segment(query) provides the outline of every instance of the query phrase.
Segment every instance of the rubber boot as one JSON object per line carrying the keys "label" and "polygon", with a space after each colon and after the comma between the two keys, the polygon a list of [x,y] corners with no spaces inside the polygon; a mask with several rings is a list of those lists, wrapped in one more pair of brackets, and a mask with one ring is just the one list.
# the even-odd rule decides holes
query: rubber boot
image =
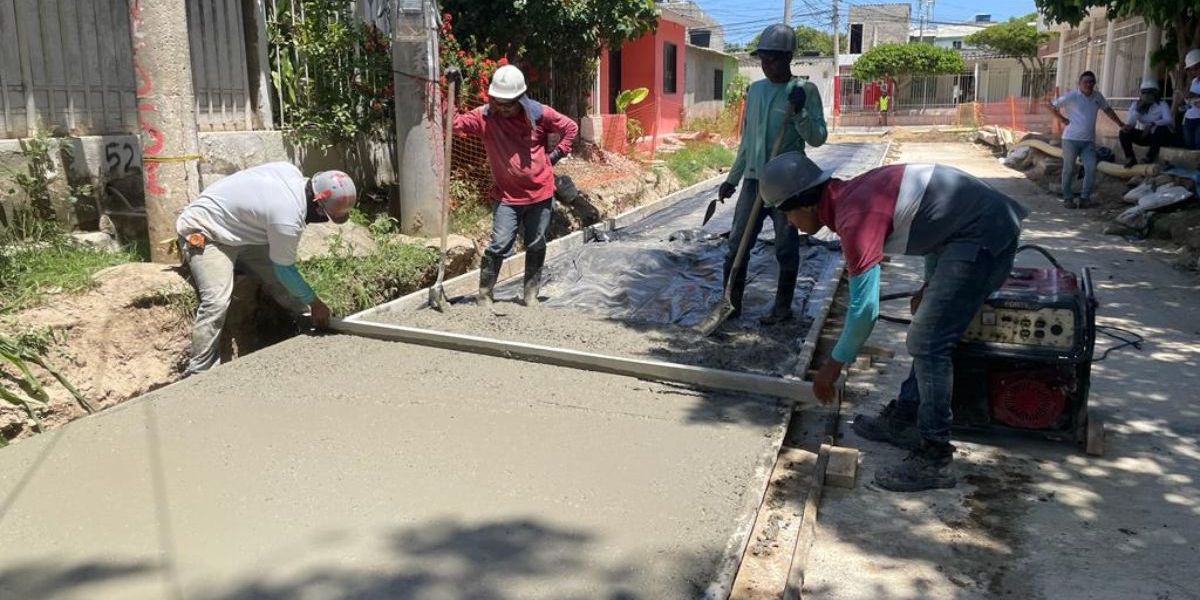
{"label": "rubber boot", "polygon": [[793,271],[784,271],[780,273],[774,305],[770,313],[760,318],[760,324],[764,326],[770,326],[789,321],[793,318],[792,308],[798,273]]}
{"label": "rubber boot", "polygon": [[920,447],[921,439],[917,425],[916,415],[902,415],[899,410],[897,400],[891,400],[876,417],[863,414],[856,415],[851,428],[859,435],[866,439],[890,444],[906,450],[914,450]]}
{"label": "rubber boot", "polygon": [[481,258],[479,291],[478,294],[478,304],[483,307],[491,307],[493,303],[493,293],[494,289],[502,262],[502,258],[491,256],[486,254]]}
{"label": "rubber boot", "polygon": [[954,488],[958,482],[951,469],[954,447],[948,443],[938,443],[923,439],[920,447],[912,451],[899,465],[882,468],[875,473],[875,483],[886,490],[900,492],[915,492],[933,489]]}
{"label": "rubber boot", "polygon": [[537,307],[540,303],[538,297],[546,254],[546,250],[526,251],[523,294],[525,307]]}

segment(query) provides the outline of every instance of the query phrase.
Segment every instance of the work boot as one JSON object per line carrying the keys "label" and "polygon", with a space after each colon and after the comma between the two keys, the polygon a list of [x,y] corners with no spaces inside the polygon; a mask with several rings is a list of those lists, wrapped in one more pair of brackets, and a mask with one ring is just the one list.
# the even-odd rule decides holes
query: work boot
{"label": "work boot", "polygon": [[882,468],[877,471],[874,479],[875,483],[886,490],[900,492],[915,492],[933,489],[942,489],[955,487],[958,482],[951,469],[954,447],[948,443],[938,443],[923,439],[920,447],[912,452],[898,465]]}
{"label": "work boot", "polygon": [[540,303],[538,297],[542,275],[543,266],[545,261],[546,253],[544,249],[537,251],[527,251],[525,259],[524,286],[523,290],[524,294],[524,304],[528,307],[537,307]]}
{"label": "work boot", "polygon": [[779,277],[775,300],[771,313],[760,318],[759,323],[764,326],[771,326],[788,321],[793,318],[792,306],[798,273],[793,271],[783,271]]}
{"label": "work boot", "polygon": [[866,439],[890,444],[903,449],[912,450],[919,448],[921,440],[915,415],[902,415],[899,410],[897,400],[891,400],[876,417],[863,414],[856,415],[851,427],[857,434]]}
{"label": "work boot", "polygon": [[502,258],[491,256],[486,254],[481,258],[479,291],[478,294],[478,304],[483,307],[491,307],[493,303],[493,293],[494,289],[502,262]]}

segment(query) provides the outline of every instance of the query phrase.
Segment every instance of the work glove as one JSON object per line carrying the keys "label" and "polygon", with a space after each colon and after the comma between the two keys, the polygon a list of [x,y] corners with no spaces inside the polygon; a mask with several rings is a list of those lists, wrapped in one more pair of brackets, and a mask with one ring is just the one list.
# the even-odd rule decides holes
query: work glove
{"label": "work glove", "polygon": [[563,158],[563,154],[560,149],[556,147],[557,148],[552,149],[548,155],[549,160],[551,165],[555,165]]}
{"label": "work glove", "polygon": [[718,192],[718,199],[722,201],[734,195],[737,186],[728,182],[725,182],[720,185]]}
{"label": "work glove", "polygon": [[807,95],[803,85],[796,85],[789,94],[788,99],[789,102],[792,106],[794,114],[800,115],[805,106],[806,105]]}

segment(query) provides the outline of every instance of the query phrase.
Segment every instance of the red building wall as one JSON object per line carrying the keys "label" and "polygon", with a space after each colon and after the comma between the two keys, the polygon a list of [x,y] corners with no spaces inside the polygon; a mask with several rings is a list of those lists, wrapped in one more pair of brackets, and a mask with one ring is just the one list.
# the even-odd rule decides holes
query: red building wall
{"label": "red building wall", "polygon": [[[686,29],[683,25],[659,17],[657,30],[627,43],[621,49],[621,74],[620,89],[647,88],[650,94],[642,103],[628,108],[629,115],[640,120],[647,135],[656,130],[659,135],[674,131],[681,122],[686,81],[684,74]],[[602,51],[600,62],[600,96],[597,103],[597,113],[611,113],[609,100],[614,92],[614,85],[611,80],[612,56],[607,49]],[[667,42],[676,46],[675,67],[675,92],[667,94],[664,90],[664,49]],[[654,125],[657,117],[657,130]]]}

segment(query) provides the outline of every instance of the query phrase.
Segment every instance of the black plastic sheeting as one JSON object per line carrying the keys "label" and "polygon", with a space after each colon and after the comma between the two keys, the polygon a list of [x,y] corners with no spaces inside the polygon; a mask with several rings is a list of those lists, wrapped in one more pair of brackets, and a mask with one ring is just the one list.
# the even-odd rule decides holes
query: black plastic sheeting
{"label": "black plastic sheeting", "polygon": [[[723,203],[709,224],[700,227],[708,202],[716,197],[716,185],[640,221],[607,235],[607,241],[593,241],[547,262],[542,291],[546,308],[565,308],[615,320],[691,327],[697,325],[719,301],[723,292],[722,270],[737,195]],[[757,319],[772,309],[779,270],[774,255],[774,234],[769,217],[751,253],[742,316],[725,327],[758,328]],[[792,308],[798,317],[819,308],[806,306],[813,287],[834,267],[839,251],[836,242],[826,243],[802,237],[800,272]],[[837,177],[850,177],[879,165],[887,146],[882,144],[836,144],[810,150],[808,155],[822,165],[838,164]],[[520,278],[501,287],[500,294],[515,294]]]}

